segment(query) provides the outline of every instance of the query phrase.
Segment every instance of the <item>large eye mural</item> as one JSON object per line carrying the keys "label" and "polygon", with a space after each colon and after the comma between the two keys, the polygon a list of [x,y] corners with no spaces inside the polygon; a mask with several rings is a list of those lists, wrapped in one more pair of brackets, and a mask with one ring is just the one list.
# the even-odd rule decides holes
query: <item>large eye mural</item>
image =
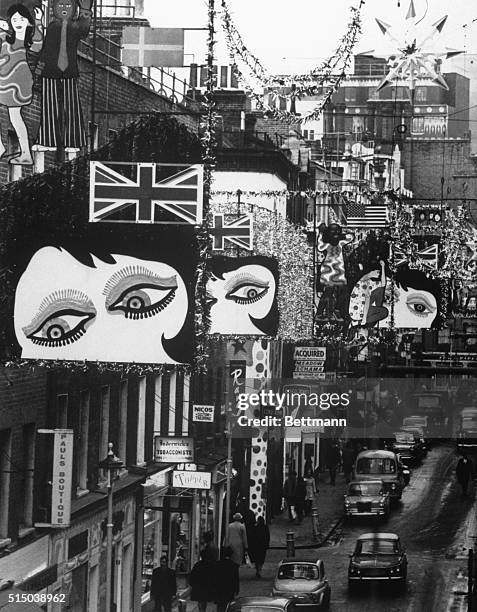
{"label": "large eye mural", "polygon": [[117,362],[177,363],[192,361],[193,340],[189,333],[183,337],[178,351],[175,341],[186,331],[186,320],[190,318],[191,300],[186,284],[179,271],[167,263],[112,253],[105,261],[93,255],[88,265],[77,259],[65,249],[47,246],[40,249],[34,254],[20,278],[16,289],[14,311],[15,335],[20,346],[22,358],[65,360],[83,360]]}
{"label": "large eye mural", "polygon": [[238,335],[276,335],[278,328],[278,309],[277,302],[278,280],[278,268],[277,263],[273,258],[257,256],[244,258],[212,257],[211,276],[207,286],[207,295],[210,306],[211,334]]}
{"label": "large eye mural", "polygon": [[371,327],[406,329],[423,329],[437,327],[439,322],[439,309],[441,298],[441,288],[439,280],[432,277],[430,272],[410,268],[405,263],[397,266],[395,273],[391,275],[388,258],[381,253],[370,254],[369,249],[366,257],[360,263],[359,258],[351,257],[348,263],[348,270],[350,274],[348,315],[351,327],[373,328]]}

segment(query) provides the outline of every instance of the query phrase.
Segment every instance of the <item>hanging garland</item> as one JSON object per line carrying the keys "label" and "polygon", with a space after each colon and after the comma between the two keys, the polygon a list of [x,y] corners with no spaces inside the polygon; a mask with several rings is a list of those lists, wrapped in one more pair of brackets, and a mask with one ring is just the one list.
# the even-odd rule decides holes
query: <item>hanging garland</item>
{"label": "hanging garland", "polygon": [[[352,7],[350,20],[347,31],[340,41],[333,55],[306,75],[295,75],[287,77],[271,77],[258,59],[248,50],[235,26],[226,2],[222,0],[222,21],[225,33],[227,46],[232,59],[236,78],[243,84],[248,94],[255,100],[257,107],[269,116],[288,122],[304,123],[318,118],[334,93],[338,90],[346,74],[358,37],[361,32],[361,8],[364,4],[364,0],[360,0],[358,8]],[[270,92],[273,97],[291,100],[322,93],[322,88],[327,88],[323,97],[313,110],[303,116],[291,112],[270,107],[263,102],[262,95],[256,93],[241,70],[237,67],[237,61],[241,61],[247,68],[256,82],[262,89],[273,88],[277,86],[289,86],[293,90],[289,93]]]}

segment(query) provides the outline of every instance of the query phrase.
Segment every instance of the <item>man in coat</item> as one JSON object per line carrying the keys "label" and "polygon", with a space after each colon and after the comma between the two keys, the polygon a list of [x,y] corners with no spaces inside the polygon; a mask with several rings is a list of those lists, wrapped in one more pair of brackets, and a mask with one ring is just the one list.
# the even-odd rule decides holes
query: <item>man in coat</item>
{"label": "man in coat", "polygon": [[216,592],[215,599],[217,606],[217,612],[224,612],[229,602],[233,600],[239,593],[239,576],[238,567],[231,558],[233,553],[231,547],[224,547],[221,560],[217,563],[214,577],[215,589]]}
{"label": "man in coat", "polygon": [[285,499],[287,506],[289,521],[291,522],[294,520],[293,511],[296,502],[295,498],[296,494],[297,477],[297,473],[294,471],[290,471],[287,478],[285,480],[283,487],[283,496]]}
{"label": "man in coat", "polygon": [[154,612],[171,612],[173,598],[177,592],[176,574],[172,569],[167,566],[167,556],[161,556],[160,561],[160,566],[154,569],[153,571],[151,583],[151,596],[155,604]]}
{"label": "man in coat", "polygon": [[229,524],[227,535],[225,541],[225,546],[231,548],[231,559],[236,565],[238,569],[243,562],[245,553],[248,548],[248,543],[246,529],[242,521],[242,515],[236,512],[233,516],[233,522]]}
{"label": "man in coat", "polygon": [[463,497],[467,495],[468,484],[470,479],[474,477],[474,470],[472,462],[468,457],[464,454],[459,460],[456,467],[456,476],[459,483],[462,489],[462,495]]}

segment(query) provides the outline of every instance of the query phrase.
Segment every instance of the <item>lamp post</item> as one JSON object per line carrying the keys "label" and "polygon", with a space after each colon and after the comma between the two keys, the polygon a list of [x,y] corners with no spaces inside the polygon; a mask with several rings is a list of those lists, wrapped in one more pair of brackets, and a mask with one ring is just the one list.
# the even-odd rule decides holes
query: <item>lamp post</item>
{"label": "lamp post", "polygon": [[121,469],[124,465],[118,457],[114,455],[113,449],[113,445],[110,441],[108,444],[108,452],[106,458],[99,463],[99,467],[107,473],[107,492],[108,502],[107,525],[107,531],[106,586],[106,603],[105,612],[111,612],[111,597],[112,561],[113,533],[113,484],[117,471]]}

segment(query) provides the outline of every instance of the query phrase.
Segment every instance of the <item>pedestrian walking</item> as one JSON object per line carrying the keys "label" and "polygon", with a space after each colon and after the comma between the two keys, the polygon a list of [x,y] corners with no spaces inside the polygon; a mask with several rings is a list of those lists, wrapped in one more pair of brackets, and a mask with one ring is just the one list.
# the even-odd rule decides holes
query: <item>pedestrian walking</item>
{"label": "pedestrian walking", "polygon": [[474,469],[472,461],[464,454],[459,460],[456,467],[456,476],[459,483],[462,489],[462,497],[468,496],[467,495],[468,486],[470,478],[474,478]]}
{"label": "pedestrian walking", "polygon": [[243,516],[239,513],[235,513],[233,516],[233,522],[228,525],[228,532],[225,541],[225,546],[231,548],[231,560],[236,564],[237,568],[243,563],[245,554],[248,548],[248,543],[246,529],[242,522]]}
{"label": "pedestrian walking", "polygon": [[347,484],[351,481],[353,467],[355,456],[355,454],[351,444],[352,443],[348,441],[342,451],[342,455],[343,471],[345,478]]}
{"label": "pedestrian walking", "polygon": [[297,480],[296,478],[297,474],[295,471],[290,471],[287,478],[285,480],[283,487],[283,495],[285,499],[287,506],[289,520],[291,523],[294,519],[295,496]]}
{"label": "pedestrian walking", "polygon": [[201,558],[194,566],[191,571],[189,577],[189,583],[191,587],[191,591],[190,600],[198,602],[198,607],[200,612],[206,612],[208,602],[214,601],[213,583],[216,569],[216,562],[206,560],[206,553],[204,548],[201,553]]}
{"label": "pedestrian walking", "polygon": [[326,464],[329,471],[330,477],[330,485],[335,486],[336,480],[336,473],[339,466],[341,462],[341,455],[340,450],[337,443],[333,442],[331,447],[329,449],[327,455]]}
{"label": "pedestrian walking", "polygon": [[203,554],[204,561],[214,563],[219,560],[219,552],[217,547],[214,542],[214,536],[213,532],[209,531],[203,535],[204,546],[202,547],[201,558]]}
{"label": "pedestrian walking", "polygon": [[172,599],[176,596],[177,590],[176,574],[167,564],[167,558],[165,555],[160,557],[160,566],[153,570],[151,582],[151,596],[155,604],[154,612],[171,612],[172,606]]}
{"label": "pedestrian walking", "polygon": [[295,493],[295,508],[297,516],[297,523],[301,524],[304,514],[305,509],[306,491],[306,486],[304,478],[301,476],[297,478],[297,483]]}
{"label": "pedestrian walking", "polygon": [[259,580],[261,577],[261,571],[265,561],[266,553],[269,547],[270,541],[270,534],[268,526],[266,525],[263,517],[259,515],[257,522],[252,531],[249,541],[249,554],[252,561],[254,562],[256,571],[256,576]]}
{"label": "pedestrian walking", "polygon": [[227,546],[223,548],[221,560],[216,564],[214,577],[215,589],[215,601],[217,605],[217,612],[224,612],[229,602],[233,600],[239,593],[239,576],[238,567],[232,559],[233,550]]}
{"label": "pedestrian walking", "polygon": [[315,480],[311,469],[307,472],[306,472],[304,481],[305,481],[306,492],[305,503],[305,515],[310,516],[315,496],[317,494],[317,490]]}

